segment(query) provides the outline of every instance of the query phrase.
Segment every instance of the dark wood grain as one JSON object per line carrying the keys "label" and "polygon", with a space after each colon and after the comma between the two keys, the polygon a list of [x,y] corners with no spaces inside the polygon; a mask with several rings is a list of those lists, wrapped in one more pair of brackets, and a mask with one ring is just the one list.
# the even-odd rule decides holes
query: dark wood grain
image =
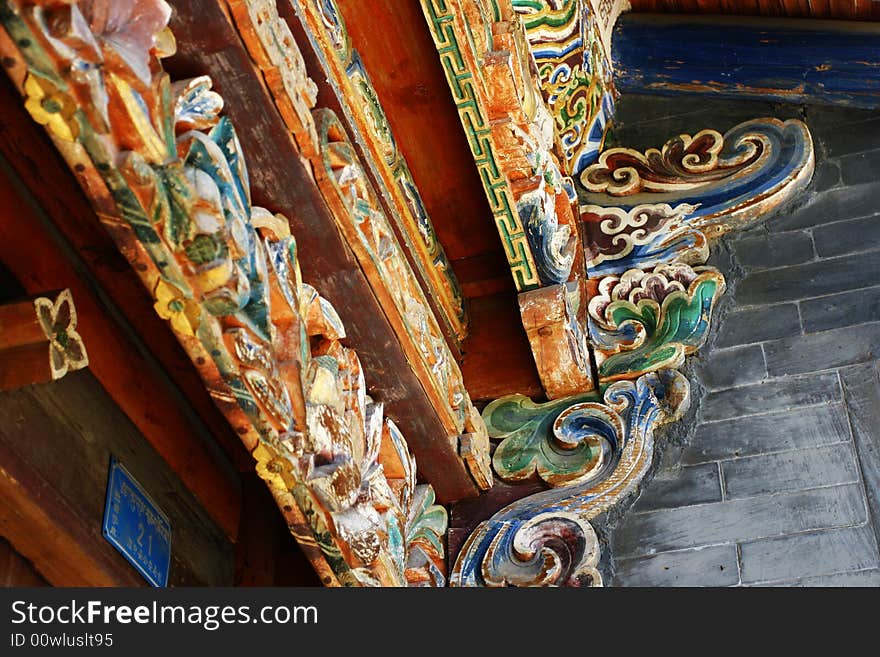
{"label": "dark wood grain", "polygon": [[[61,501],[44,506],[45,515],[56,525],[63,527],[65,522],[56,511],[56,506],[66,506],[88,536],[81,549],[101,555],[114,564],[115,584],[128,584],[130,579],[117,572],[134,571],[104,539],[101,530],[107,486],[108,468],[111,454],[120,460],[169,519],[172,527],[172,559],[169,585],[231,585],[233,572],[233,545],[192,494],[116,405],[89,370],[80,370],[53,383],[27,387],[0,395],[0,416],[5,420],[0,430],[0,439],[12,454],[10,461],[17,461],[48,486]],[[66,581],[58,581],[58,573],[49,578],[55,585],[87,584],[84,573]],[[45,550],[53,543],[53,531],[42,535]],[[23,541],[20,532],[7,535],[15,543]],[[40,571],[46,572],[47,565],[39,564]]]}
{"label": "dark wood grain", "polygon": [[0,537],[0,587],[45,587],[49,585],[42,576],[34,569],[33,565],[18,553],[6,539]]}

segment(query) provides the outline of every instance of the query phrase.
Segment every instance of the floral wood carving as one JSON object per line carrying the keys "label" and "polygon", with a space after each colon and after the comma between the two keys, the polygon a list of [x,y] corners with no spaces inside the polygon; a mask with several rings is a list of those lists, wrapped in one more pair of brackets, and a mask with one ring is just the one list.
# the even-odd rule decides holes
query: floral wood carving
{"label": "floral wood carving", "polygon": [[677,368],[683,364],[685,356],[693,353],[705,341],[715,303],[725,289],[724,277],[716,270],[709,267],[692,268],[684,263],[657,266],[654,270],[629,270],[620,277],[609,276],[599,280],[597,295],[590,300],[589,309],[590,335],[601,382],[634,378],[646,372],[664,368]]}
{"label": "floral wood carving", "polygon": [[[346,333],[331,304],[300,279],[296,246],[285,218],[252,205],[244,157],[231,122],[219,116],[223,103],[206,77],[171,85],[157,57],[171,52],[173,41],[164,24],[171,12],[165,2],[94,2],[64,4],[4,2],[0,16],[5,31],[0,39],[3,55],[25,65],[11,69],[25,72],[14,81],[28,98],[27,79],[38,78],[65,102],[42,102],[42,109],[72,123],[67,135],[45,123],[57,146],[79,177],[103,223],[156,299],[156,307],[197,367],[212,397],[255,458],[257,473],[265,480],[287,522],[326,585],[442,585],[445,511],[434,503],[430,486],[416,486],[415,464],[400,433],[366,391],[365,377],[355,352],[342,344]],[[59,344],[64,305],[46,319]]]}
{"label": "floral wood carving", "polygon": [[[311,36],[346,92],[363,134],[370,145],[371,163],[380,172],[378,190],[371,181],[364,162],[335,112],[325,108],[314,109],[316,88],[306,74],[303,58],[286,22],[278,15],[275,3],[262,0],[240,0],[228,2],[249,52],[261,69],[276,102],[303,155],[310,160],[314,177],[337,223],[379,297],[418,378],[422,381],[452,441],[467,433],[484,437],[473,444],[488,446],[482,421],[464,388],[461,373],[427,297],[405,253],[412,250],[429,258],[421,263],[435,275],[430,289],[439,294],[447,308],[456,309],[446,318],[456,326],[455,333],[463,336],[465,320],[455,284],[430,224],[422,224],[421,248],[410,239],[402,244],[380,198],[380,193],[396,195],[401,187],[415,208],[422,206],[403,159],[397,151],[378,103],[369,104],[367,113],[360,100],[373,89],[364,71],[349,70],[358,57],[351,47],[341,18],[333,2],[303,3],[301,7],[314,31]],[[481,490],[492,486],[487,454],[464,460]],[[402,233],[406,236],[419,233],[412,223]]]}
{"label": "floral wood carving", "polygon": [[[397,229],[396,234],[410,256],[411,266],[425,286],[429,297],[437,300],[438,316],[456,342],[462,340],[467,330],[467,319],[463,298],[451,266],[437,238],[405,159],[399,151],[386,117],[357,51],[353,50],[342,18],[333,0],[293,0],[289,3],[295,7],[307,26],[306,32],[314,44],[326,71],[320,74],[330,77],[339,93],[342,109],[357,135],[354,141],[365,146],[359,154],[363,166],[375,173],[381,194],[388,200],[389,217]],[[286,74],[292,81],[306,77],[302,57],[290,34],[290,27],[278,14],[274,0],[227,0],[250,53],[257,62],[268,59],[272,64],[264,69],[264,75],[277,76],[295,69],[296,75]],[[299,116],[304,108],[314,108],[315,92],[303,99],[297,84],[270,84],[269,88],[280,108],[293,102],[299,105],[292,129],[304,120]],[[318,145],[316,135],[313,143],[301,149],[311,157]],[[286,59],[295,60],[295,68],[288,65]],[[274,47],[279,41],[284,47]]]}
{"label": "floral wood carving", "polygon": [[0,303],[0,391],[55,381],[74,371],[87,367],[89,360],[84,342],[77,329],[77,314],[70,290],[66,289],[59,292],[45,293],[33,298]]}
{"label": "floral wood carving", "polygon": [[52,380],[60,379],[69,372],[87,367],[89,362],[85,346],[81,337],[77,331],[77,315],[70,290],[65,289],[53,300],[46,297],[39,297],[34,300],[34,307],[40,325],[49,344],[49,361]]}

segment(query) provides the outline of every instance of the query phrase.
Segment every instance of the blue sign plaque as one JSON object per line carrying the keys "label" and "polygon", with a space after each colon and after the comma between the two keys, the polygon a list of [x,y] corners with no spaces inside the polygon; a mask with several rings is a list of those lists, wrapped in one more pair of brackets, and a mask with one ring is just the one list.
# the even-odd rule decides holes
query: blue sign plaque
{"label": "blue sign plaque", "polygon": [[171,545],[171,526],[168,519],[146,494],[138,483],[115,457],[111,457],[103,524],[103,536],[154,586],[167,586],[170,567]]}

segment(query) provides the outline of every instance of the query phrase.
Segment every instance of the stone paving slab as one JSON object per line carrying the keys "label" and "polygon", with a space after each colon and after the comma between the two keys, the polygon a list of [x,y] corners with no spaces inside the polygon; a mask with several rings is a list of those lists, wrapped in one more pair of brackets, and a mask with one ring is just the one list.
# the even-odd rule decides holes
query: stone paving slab
{"label": "stone paving slab", "polygon": [[644,556],[680,549],[737,542],[820,529],[852,526],[864,523],[867,518],[862,487],[856,483],[840,486],[757,497],[643,513],[630,513],[625,517],[612,536],[612,549],[617,558],[632,556]]}
{"label": "stone paving slab", "polygon": [[778,234],[772,234],[749,237],[745,237],[736,241],[732,245],[735,255],[739,263],[747,269],[763,269],[794,265],[812,261],[815,257],[811,235],[803,230]]}
{"label": "stone paving slab", "polygon": [[877,363],[867,363],[854,367],[845,369],[841,373],[852,429],[868,503],[874,528],[880,542],[880,375]]}
{"label": "stone paving slab", "polygon": [[724,587],[739,584],[739,578],[736,549],[734,545],[725,545],[692,550],[665,553],[645,558],[622,560],[616,563],[617,575],[623,586],[652,587],[662,586],[683,587]]}
{"label": "stone paving slab", "polygon": [[789,231],[813,227],[834,222],[875,215],[878,211],[876,199],[880,190],[880,182],[872,182],[848,187],[843,187],[820,193],[805,207],[796,212],[770,220],[766,227],[772,232]]}
{"label": "stone paving slab", "polygon": [[793,587],[860,587],[871,588],[880,587],[880,569],[871,569],[858,572],[849,572],[791,580],[773,583],[759,584],[755,586]]}
{"label": "stone paving slab", "polygon": [[880,149],[851,155],[847,155],[839,158],[837,162],[841,177],[841,182],[846,185],[854,185],[872,182],[880,179]]}
{"label": "stone paving slab", "polygon": [[837,368],[880,358],[880,323],[874,322],[779,340],[766,343],[764,347],[768,373],[772,376],[795,374]]}
{"label": "stone paving slab", "polygon": [[871,288],[850,291],[830,296],[807,300],[800,302],[803,327],[806,332],[815,332],[855,325],[868,322],[880,322],[880,286]]}
{"label": "stone paving slab", "polygon": [[880,214],[857,219],[838,222],[817,227],[813,232],[813,241],[818,256],[823,258],[863,252],[880,248]]}
{"label": "stone paving slab", "polygon": [[725,494],[728,499],[733,499],[786,491],[807,489],[838,484],[859,482],[859,470],[850,443],[846,442],[828,446],[742,458],[722,462],[721,467]]}
{"label": "stone paving slab", "polygon": [[844,155],[863,152],[880,148],[880,118],[865,121],[861,121],[842,130],[835,130],[821,131],[821,141],[827,157],[838,157]]}
{"label": "stone paving slab", "polygon": [[880,250],[867,253],[831,258],[795,266],[771,270],[763,270],[746,277],[737,287],[736,298],[740,305],[759,305],[793,301],[843,292],[851,290],[876,286],[880,269]]}
{"label": "stone paving slab", "polygon": [[636,513],[703,503],[722,501],[722,492],[718,464],[710,463],[680,469],[670,472],[659,471],[651,483],[650,495],[642,495],[632,507],[632,512]]}
{"label": "stone paving slab", "polygon": [[703,423],[698,426],[692,439],[683,450],[681,458],[683,464],[691,464],[815,447],[849,441],[850,437],[849,419],[842,402],[828,405],[820,405],[763,415],[736,418],[719,422]]}
{"label": "stone paving slab", "polygon": [[697,357],[696,369],[698,377],[703,385],[710,389],[729,388],[757,382],[767,378],[767,370],[762,345],[750,345],[710,352],[706,357],[702,358]]}
{"label": "stone paving slab", "polygon": [[740,548],[742,570],[741,575],[743,584],[788,580],[827,574],[870,569],[880,566],[877,545],[873,531],[868,525],[858,527],[803,534],[743,543]]}
{"label": "stone paving slab", "polygon": [[716,348],[750,344],[763,341],[787,337],[801,333],[801,324],[800,315],[797,304],[790,303],[770,306],[762,306],[730,312],[718,328],[718,336],[714,344]]}
{"label": "stone paving slab", "polygon": [[[827,160],[816,165],[812,182],[810,186],[814,191],[821,192],[839,186],[842,182],[841,164],[837,161]],[[874,179],[858,181],[860,182],[869,182]]]}
{"label": "stone paving slab", "polygon": [[709,392],[703,399],[698,413],[703,421],[719,420],[782,410],[793,407],[834,402],[843,399],[837,372],[825,372],[815,374],[809,374],[793,378],[783,378],[737,388]]}

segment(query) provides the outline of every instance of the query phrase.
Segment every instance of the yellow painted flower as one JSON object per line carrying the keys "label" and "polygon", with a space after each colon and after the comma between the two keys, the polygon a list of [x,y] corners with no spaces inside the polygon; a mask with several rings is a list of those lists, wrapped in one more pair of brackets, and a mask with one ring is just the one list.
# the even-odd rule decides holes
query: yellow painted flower
{"label": "yellow painted flower", "polygon": [[25,81],[24,88],[26,95],[25,107],[36,122],[47,127],[53,134],[62,139],[72,142],[78,135],[78,124],[74,118],[76,106],[72,98],[51,82],[38,76],[30,74]]}
{"label": "yellow painted flower", "polygon": [[194,300],[185,298],[181,292],[174,286],[159,278],[154,294],[156,301],[154,308],[160,317],[169,321],[175,332],[186,335],[193,336],[199,325],[200,307]]}

